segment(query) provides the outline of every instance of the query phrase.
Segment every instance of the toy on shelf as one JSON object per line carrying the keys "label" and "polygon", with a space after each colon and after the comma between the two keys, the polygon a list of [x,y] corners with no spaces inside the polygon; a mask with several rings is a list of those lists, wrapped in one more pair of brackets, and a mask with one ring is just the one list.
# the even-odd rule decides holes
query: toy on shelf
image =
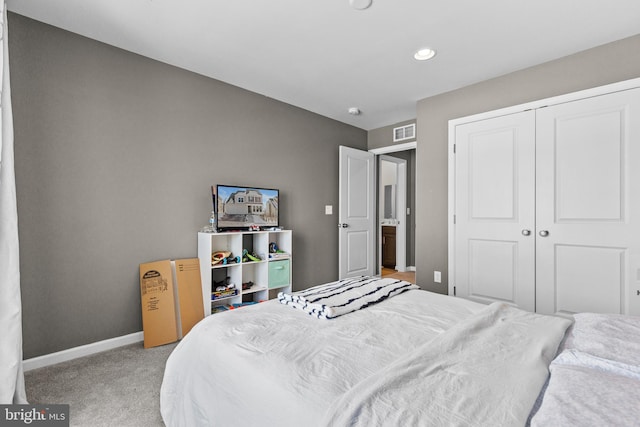
{"label": "toy on shelf", "polygon": [[217,251],[212,254],[212,266],[218,265],[220,264],[225,265],[242,262],[240,256],[233,256],[232,252],[228,251]]}
{"label": "toy on shelf", "polygon": [[239,263],[241,262],[241,260],[240,256],[236,256],[230,255],[230,256],[224,259],[223,261],[223,265]]}
{"label": "toy on shelf", "polygon": [[264,302],[262,301],[248,301],[246,302],[238,303],[234,303],[229,305],[229,309],[233,310],[234,309],[241,308],[247,306],[258,304],[260,302]]}
{"label": "toy on shelf", "polygon": [[235,284],[230,283],[230,277],[226,277],[224,281],[214,282],[213,285],[212,300],[229,297],[237,295],[238,290],[236,288]]}
{"label": "toy on shelf", "polygon": [[231,255],[231,251],[217,251],[212,253],[211,258],[211,263],[212,265],[216,265],[222,263],[225,259]]}
{"label": "toy on shelf", "polygon": [[282,258],[287,257],[290,255],[284,251],[280,250],[275,242],[271,242],[270,244],[269,242],[269,258],[273,259],[274,258]]}
{"label": "toy on shelf", "polygon": [[247,262],[251,261],[255,262],[263,260],[256,254],[254,253],[249,253],[247,249],[243,249],[242,258],[242,262]]}
{"label": "toy on shelf", "polygon": [[234,288],[232,289],[227,289],[220,291],[214,291],[213,290],[211,299],[214,300],[231,297],[237,295],[238,291],[238,290]]}
{"label": "toy on shelf", "polygon": [[216,282],[214,282],[214,286],[216,291],[221,291],[235,289],[235,284],[231,283],[230,282],[230,277],[226,277],[226,279],[222,281]]}

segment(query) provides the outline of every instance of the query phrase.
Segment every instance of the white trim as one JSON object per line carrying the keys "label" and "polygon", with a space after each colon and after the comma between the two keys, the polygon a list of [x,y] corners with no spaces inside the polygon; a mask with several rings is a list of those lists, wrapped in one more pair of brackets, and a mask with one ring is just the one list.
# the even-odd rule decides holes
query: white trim
{"label": "white trim", "polygon": [[142,331],[97,342],[68,349],[53,353],[28,359],[23,361],[24,372],[48,366],[78,358],[95,354],[104,351],[144,341],[144,336]]}
{"label": "white trim", "polygon": [[448,295],[453,295],[455,275],[455,259],[454,255],[455,229],[453,221],[455,213],[455,158],[454,154],[455,136],[455,128],[459,125],[520,112],[525,110],[536,109],[603,95],[640,87],[640,78],[632,79],[552,97],[491,111],[449,120],[448,125],[448,220]]}
{"label": "white trim", "polygon": [[454,291],[455,285],[454,281],[455,277],[455,249],[454,245],[455,239],[455,228],[454,224],[455,206],[455,157],[454,153],[455,141],[455,132],[456,124],[450,119],[448,129],[448,216],[447,220],[448,226],[448,282],[447,286],[448,290],[448,295],[454,295]]}
{"label": "white trim", "polygon": [[381,147],[368,150],[371,153],[378,155],[415,149],[417,148],[417,141],[414,141],[401,144],[397,144],[389,146]]}
{"label": "white trim", "polygon": [[[380,156],[386,154],[400,152],[415,149],[417,152],[417,140],[409,142],[371,149],[369,152],[379,157]],[[382,250],[381,226],[378,220],[378,262],[378,271],[381,272],[382,267],[381,262]],[[406,240],[405,240],[404,252],[405,262],[405,267],[408,271],[411,267],[406,267]],[[405,190],[407,185],[406,166],[406,160],[404,164],[405,184]],[[376,159],[376,172],[379,163],[378,159]],[[376,195],[379,199],[379,187]],[[404,234],[406,239],[406,225],[405,226]],[[403,218],[406,223],[406,215],[403,215]],[[404,211],[406,212],[406,198]],[[380,208],[378,202],[378,213]],[[414,266],[412,271],[416,271]],[[415,245],[414,250],[415,252]]]}
{"label": "white trim", "polygon": [[454,119],[449,121],[449,127],[451,130],[451,125],[455,126],[463,123],[467,123],[519,112],[526,110],[541,108],[573,101],[602,95],[631,89],[640,87],[640,78],[636,78],[624,81],[565,94],[517,105]]}
{"label": "white trim", "polygon": [[414,272],[416,271],[416,267],[414,266],[407,266],[407,271]]}
{"label": "white trim", "polygon": [[[378,159],[396,164],[396,195],[395,200],[396,208],[395,223],[396,231],[396,264],[395,268],[398,272],[402,272],[406,271],[406,241],[407,225],[406,202],[407,180],[407,161],[395,157],[380,155]],[[379,220],[378,229],[378,257],[382,261],[382,228],[384,225],[380,214],[384,212],[383,201],[381,194],[382,188],[378,184],[378,216]],[[375,164],[378,166],[379,162]]]}

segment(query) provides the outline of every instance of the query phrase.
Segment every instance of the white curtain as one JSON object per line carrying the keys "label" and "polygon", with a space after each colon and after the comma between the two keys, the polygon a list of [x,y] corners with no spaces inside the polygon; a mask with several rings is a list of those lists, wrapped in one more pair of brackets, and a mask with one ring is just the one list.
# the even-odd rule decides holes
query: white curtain
{"label": "white curtain", "polygon": [[2,30],[2,44],[0,50],[1,95],[0,100],[1,117],[0,156],[0,404],[27,403],[26,398],[22,360],[22,330],[18,232],[13,149],[13,123],[10,90],[6,3],[0,5],[2,9],[2,19],[0,23]]}

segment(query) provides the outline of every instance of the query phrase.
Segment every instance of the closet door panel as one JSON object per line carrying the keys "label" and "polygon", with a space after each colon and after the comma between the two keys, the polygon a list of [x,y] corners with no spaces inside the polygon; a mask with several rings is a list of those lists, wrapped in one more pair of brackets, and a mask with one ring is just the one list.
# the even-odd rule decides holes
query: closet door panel
{"label": "closet door panel", "polygon": [[[622,221],[624,170],[624,141],[621,128],[624,122],[624,106],[619,106],[610,111],[592,111],[580,114],[555,117],[554,154],[554,167],[556,198],[556,205],[554,214],[556,222],[593,221]],[[548,164],[541,167],[548,168]]]}
{"label": "closet door panel", "polygon": [[536,259],[536,310],[543,313],[569,315],[579,311],[589,311],[630,314],[640,314],[640,296],[636,295],[640,285],[638,280],[640,244],[640,89],[634,89],[544,108],[537,111],[536,124],[536,210],[537,228]]}
{"label": "closet door panel", "polygon": [[500,300],[515,304],[518,293],[514,286],[518,283],[517,271],[518,265],[518,241],[470,239],[468,251],[469,272],[468,279],[469,296],[489,300]]}
{"label": "closet door panel", "polygon": [[[534,113],[530,111],[464,124],[456,126],[455,182],[455,206],[456,222],[454,231],[455,257],[454,281],[457,295],[483,302],[503,301],[533,312],[535,299],[534,276],[534,196],[535,172]],[[532,230],[528,236],[525,230]]]}
{"label": "closet door panel", "polygon": [[559,244],[555,246],[554,263],[555,267],[556,294],[555,309],[556,313],[600,312],[609,313],[619,313],[623,312],[622,299],[624,291],[624,283],[622,276],[625,265],[626,252],[623,248],[588,246],[566,245]]}

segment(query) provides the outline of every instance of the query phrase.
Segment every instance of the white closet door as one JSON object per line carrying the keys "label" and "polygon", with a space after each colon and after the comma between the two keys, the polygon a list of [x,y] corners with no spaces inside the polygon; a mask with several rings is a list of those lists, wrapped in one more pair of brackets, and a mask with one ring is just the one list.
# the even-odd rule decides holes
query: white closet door
{"label": "white closet door", "polygon": [[550,314],[569,314],[588,311],[608,313],[640,314],[640,89],[634,89],[544,108],[537,111],[537,185],[536,308],[538,312]]}
{"label": "white closet door", "polygon": [[455,182],[455,208],[456,222],[454,229],[456,295],[482,302],[504,301],[530,311],[535,310],[535,258],[535,205],[535,114],[532,110],[519,113],[456,126]]}

